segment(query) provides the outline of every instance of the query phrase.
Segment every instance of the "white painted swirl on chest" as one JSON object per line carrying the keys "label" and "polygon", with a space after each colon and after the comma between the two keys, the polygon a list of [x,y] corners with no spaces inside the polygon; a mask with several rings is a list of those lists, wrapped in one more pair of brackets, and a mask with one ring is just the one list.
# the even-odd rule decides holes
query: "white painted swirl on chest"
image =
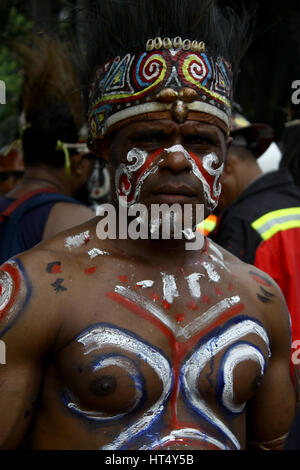
{"label": "white painted swirl on chest", "polygon": [[153,302],[128,288],[124,286],[116,286],[114,290],[118,294],[125,298],[129,299],[137,305],[146,310],[152,315],[161,321],[166,326],[170,329],[176,338],[185,340],[190,338],[202,329],[212,323],[223,313],[240,302],[240,297],[236,296],[229,297],[222,300],[194,319],[183,328],[179,325],[157,305]]}
{"label": "white painted swirl on chest", "polygon": [[0,312],[5,309],[11,299],[13,290],[14,283],[12,278],[8,272],[7,271],[3,271],[1,272],[0,285]]}
{"label": "white painted swirl on chest", "polygon": [[236,437],[231,431],[216,415],[208,406],[200,394],[198,385],[200,376],[207,363],[220,352],[232,344],[238,341],[243,337],[250,334],[254,334],[263,340],[269,350],[269,340],[265,329],[256,322],[250,319],[247,319],[231,326],[221,334],[213,337],[198,348],[184,364],[181,371],[181,379],[182,389],[188,404],[196,412],[203,417],[215,427],[230,440],[236,449],[240,449],[240,445]]}
{"label": "white painted swirl on chest", "polygon": [[79,337],[77,341],[85,347],[84,354],[86,355],[99,350],[108,345],[117,347],[125,351],[137,355],[148,364],[156,373],[161,380],[162,384],[162,394],[153,406],[152,406],[134,423],[120,433],[112,443],[102,447],[102,450],[113,450],[118,449],[127,442],[131,438],[142,432],[145,432],[152,424],[164,411],[164,405],[171,392],[173,381],[173,377],[171,367],[168,361],[160,352],[144,342],[120,329],[113,328],[105,325],[100,325]]}
{"label": "white painted swirl on chest", "polygon": [[64,401],[69,409],[76,412],[78,415],[98,423],[117,421],[133,411],[138,407],[143,397],[141,374],[133,361],[126,357],[115,354],[101,357],[93,368],[93,371],[96,372],[107,367],[114,366],[126,370],[126,372],[130,377],[135,385],[134,394],[135,392],[133,403],[129,409],[122,413],[111,415],[103,412],[89,411],[85,410],[74,402],[70,401],[65,397]]}
{"label": "white painted swirl on chest", "polygon": [[245,343],[233,345],[226,353],[221,364],[222,377],[223,381],[222,400],[223,405],[230,411],[234,413],[240,413],[244,411],[246,403],[241,404],[239,405],[234,403],[234,371],[237,365],[245,361],[252,361],[258,363],[260,367],[260,372],[262,376],[266,365],[266,361],[262,353],[258,348],[250,344]]}

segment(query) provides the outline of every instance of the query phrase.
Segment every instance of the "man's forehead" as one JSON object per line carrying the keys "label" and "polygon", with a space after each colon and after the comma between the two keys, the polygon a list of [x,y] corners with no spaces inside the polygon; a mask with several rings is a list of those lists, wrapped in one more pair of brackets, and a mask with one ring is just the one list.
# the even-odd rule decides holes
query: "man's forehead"
{"label": "man's forehead", "polygon": [[171,119],[154,119],[148,120],[144,120],[140,120],[129,123],[120,128],[119,132],[125,135],[134,133],[133,134],[145,131],[161,131],[166,134],[179,133],[197,132],[201,133],[203,131],[222,136],[225,134],[215,125],[204,121],[192,120],[187,120],[183,123],[177,123]]}

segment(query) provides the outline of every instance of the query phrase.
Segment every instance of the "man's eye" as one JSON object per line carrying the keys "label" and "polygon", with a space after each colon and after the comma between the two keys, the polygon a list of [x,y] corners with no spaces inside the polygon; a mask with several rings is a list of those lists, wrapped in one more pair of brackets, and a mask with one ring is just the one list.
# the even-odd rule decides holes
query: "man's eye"
{"label": "man's eye", "polygon": [[186,141],[187,139],[187,143],[195,145],[214,145],[214,142],[209,138],[202,135],[198,135],[197,134],[193,135],[187,136]]}
{"label": "man's eye", "polygon": [[152,133],[150,134],[146,134],[138,136],[134,139],[136,141],[140,143],[155,143],[160,142],[164,139],[164,135],[159,133]]}

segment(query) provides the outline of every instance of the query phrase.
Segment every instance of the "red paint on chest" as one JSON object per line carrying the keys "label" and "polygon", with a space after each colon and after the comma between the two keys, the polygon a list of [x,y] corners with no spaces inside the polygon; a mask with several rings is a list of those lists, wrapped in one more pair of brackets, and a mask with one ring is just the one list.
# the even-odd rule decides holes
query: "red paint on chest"
{"label": "red paint on chest", "polygon": [[255,274],[251,275],[254,280],[258,283],[264,286],[270,287],[270,283],[266,281],[257,275],[253,275]]}
{"label": "red paint on chest", "polygon": [[189,309],[194,311],[198,310],[198,305],[194,302],[190,302],[188,305],[188,307]]}
{"label": "red paint on chest", "polygon": [[185,318],[184,315],[185,314],[180,313],[178,314],[176,314],[175,318],[177,323],[179,323],[183,322]]}
{"label": "red paint on chest", "polygon": [[201,298],[204,303],[209,304],[210,302],[210,298],[207,296],[205,295],[201,297]]}
{"label": "red paint on chest", "polygon": [[179,342],[170,329],[162,322],[147,311],[130,300],[120,295],[113,292],[106,293],[106,296],[111,299],[122,305],[130,311],[148,321],[154,325],[168,338],[172,352],[172,360],[173,366],[172,368],[174,380],[174,386],[170,400],[171,411],[170,430],[175,429],[179,429],[183,427],[188,427],[197,428],[194,423],[185,423],[177,419],[177,409],[176,404],[179,391],[179,378],[181,365],[185,356],[204,336],[215,328],[225,323],[226,321],[242,312],[245,308],[243,304],[240,303],[230,308],[218,317],[215,321],[200,332],[196,333],[194,336],[183,342]]}
{"label": "red paint on chest", "polygon": [[167,310],[171,309],[170,308],[170,306],[169,302],[164,299],[162,302],[163,307]]}
{"label": "red paint on chest", "polygon": [[159,297],[157,293],[155,292],[150,292],[149,295],[150,299],[155,302],[158,301],[159,301]]}
{"label": "red paint on chest", "polygon": [[92,275],[97,269],[98,268],[94,266],[94,267],[89,268],[85,269],[85,274],[88,275]]}
{"label": "red paint on chest", "polygon": [[60,264],[57,264],[53,265],[51,269],[51,273],[54,274],[61,273],[62,271],[61,272],[61,268]]}
{"label": "red paint on chest", "polygon": [[118,278],[122,283],[128,283],[129,279],[128,276],[123,275],[119,275]]}

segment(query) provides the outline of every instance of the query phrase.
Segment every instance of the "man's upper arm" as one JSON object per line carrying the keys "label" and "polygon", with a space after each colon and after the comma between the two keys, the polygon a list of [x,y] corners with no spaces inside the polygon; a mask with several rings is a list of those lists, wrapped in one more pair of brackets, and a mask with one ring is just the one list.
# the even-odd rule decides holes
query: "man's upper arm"
{"label": "man's upper arm", "polygon": [[59,233],[78,225],[82,224],[95,217],[95,213],[90,209],[84,205],[61,202],[55,204],[50,213],[46,223],[43,235],[43,241],[47,240],[53,237]]}
{"label": "man's upper arm", "polygon": [[274,282],[271,288],[267,288],[274,296],[272,302],[266,303],[266,323],[270,338],[270,344],[271,356],[264,375],[262,383],[255,397],[250,403],[248,413],[249,435],[247,440],[249,444],[255,442],[260,444],[267,448],[280,448],[282,444],[281,439],[289,430],[295,412],[296,402],[295,390],[291,380],[290,367],[290,354],[291,350],[290,327],[289,316],[284,299],[281,292]]}
{"label": "man's upper arm", "polygon": [[35,304],[32,300],[32,286],[29,277],[22,264],[17,258],[9,261],[0,267],[0,338],[5,348],[5,364],[0,364],[0,449],[10,449],[17,448],[24,437],[31,419],[34,404],[41,384],[42,372],[43,350],[49,338],[50,331],[44,335],[45,323],[42,330],[39,324]]}

